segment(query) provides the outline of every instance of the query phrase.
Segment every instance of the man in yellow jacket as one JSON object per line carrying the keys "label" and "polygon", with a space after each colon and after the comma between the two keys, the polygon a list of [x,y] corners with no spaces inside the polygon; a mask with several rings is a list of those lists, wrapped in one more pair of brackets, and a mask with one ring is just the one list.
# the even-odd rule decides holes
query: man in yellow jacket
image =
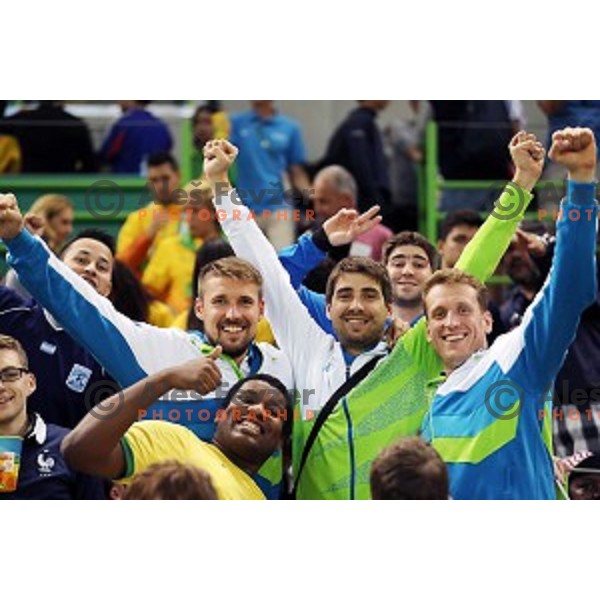
{"label": "man in yellow jacket", "polygon": [[148,182],[154,194],[154,200],[145,207],[131,213],[127,218],[119,233],[117,241],[117,258],[125,263],[138,275],[143,272],[146,262],[161,241],[178,234],[180,227],[181,215],[185,202],[178,198],[175,192],[180,186],[181,178],[178,164],[174,157],[167,153],[158,153],[151,156],[148,161]]}

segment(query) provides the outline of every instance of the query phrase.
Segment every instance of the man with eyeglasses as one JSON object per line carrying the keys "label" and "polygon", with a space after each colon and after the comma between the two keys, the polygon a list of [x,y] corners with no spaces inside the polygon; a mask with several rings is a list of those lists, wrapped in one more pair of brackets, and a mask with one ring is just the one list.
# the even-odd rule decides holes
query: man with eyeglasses
{"label": "man with eyeglasses", "polygon": [[[0,442],[3,437],[12,437],[23,438],[20,456],[20,465],[16,490],[4,492],[0,491],[0,499],[106,499],[106,489],[103,480],[75,472],[66,463],[60,451],[60,445],[69,430],[45,422],[37,413],[28,413],[27,408],[27,398],[36,390],[36,377],[29,369],[27,356],[20,343],[10,336],[0,335]],[[15,457],[0,450],[0,471],[4,471],[15,461]]]}

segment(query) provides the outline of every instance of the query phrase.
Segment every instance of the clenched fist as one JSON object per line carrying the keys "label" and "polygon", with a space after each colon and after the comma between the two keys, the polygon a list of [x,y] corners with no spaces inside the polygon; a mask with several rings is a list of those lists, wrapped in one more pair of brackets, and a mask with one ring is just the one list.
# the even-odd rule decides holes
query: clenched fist
{"label": "clenched fist", "polygon": [[8,241],[16,237],[23,230],[23,218],[18,205],[16,198],[13,194],[0,194],[0,238]]}
{"label": "clenched fist", "polygon": [[204,168],[203,173],[209,183],[216,183],[228,181],[228,171],[231,166],[237,157],[238,151],[237,147],[225,140],[211,140],[204,145]]}
{"label": "clenched fist", "polygon": [[596,144],[593,132],[587,128],[566,128],[554,133],[552,137],[552,145],[548,156],[555,162],[564,166],[568,169],[570,179],[581,182],[591,182],[595,180],[597,153]]}
{"label": "clenched fist", "polygon": [[513,181],[518,184],[521,188],[531,192],[533,188],[539,179],[543,170],[545,151],[542,145],[537,139],[535,135],[521,131],[512,138],[509,145],[509,149],[516,171]]}

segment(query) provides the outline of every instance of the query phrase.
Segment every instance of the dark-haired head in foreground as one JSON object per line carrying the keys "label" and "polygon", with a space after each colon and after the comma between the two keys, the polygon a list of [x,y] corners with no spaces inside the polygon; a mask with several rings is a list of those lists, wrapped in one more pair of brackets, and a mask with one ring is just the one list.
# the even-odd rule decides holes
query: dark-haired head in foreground
{"label": "dark-haired head in foreground", "polygon": [[447,469],[445,464],[435,450],[428,444],[418,437],[409,437],[400,440],[382,451],[373,463],[371,471],[371,486],[372,498],[376,500],[445,500],[449,498],[449,486]]}

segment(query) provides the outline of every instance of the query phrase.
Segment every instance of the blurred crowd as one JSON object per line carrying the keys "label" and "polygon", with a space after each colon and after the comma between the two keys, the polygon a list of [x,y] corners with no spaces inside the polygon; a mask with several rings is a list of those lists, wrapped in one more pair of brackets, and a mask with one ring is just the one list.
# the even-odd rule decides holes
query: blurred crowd
{"label": "blurred crowd", "polygon": [[[63,102],[44,101],[4,117],[8,103],[0,103],[0,235],[7,248],[9,269],[0,288],[0,498],[249,499],[420,499],[475,498],[600,499],[600,300],[596,260],[596,140],[600,139],[600,101],[538,101],[549,122],[547,140],[525,132],[526,121],[520,101],[410,101],[411,119],[380,127],[377,119],[389,101],[360,101],[331,134],[321,160],[308,161],[301,123],[280,113],[274,101],[252,101],[247,111],[228,115],[217,100],[198,105],[191,119],[193,180],[185,182],[170,127],[153,113],[149,101],[120,101],[121,116],[109,129],[100,148],[94,148],[88,124],[66,111]],[[147,205],[127,214],[116,238],[97,226],[83,228],[75,222],[76,203],[65,194],[43,193],[26,211],[2,184],[2,175],[29,174],[117,173],[144,176],[152,195]],[[418,230],[418,179],[426,151],[426,123],[437,122],[439,180],[463,184],[441,188],[439,238],[430,241]],[[564,182],[563,205],[538,183],[547,180]],[[532,206],[554,219],[525,219]],[[503,182],[501,186],[471,187],[469,181]],[[503,285],[484,286],[497,275]]]}

